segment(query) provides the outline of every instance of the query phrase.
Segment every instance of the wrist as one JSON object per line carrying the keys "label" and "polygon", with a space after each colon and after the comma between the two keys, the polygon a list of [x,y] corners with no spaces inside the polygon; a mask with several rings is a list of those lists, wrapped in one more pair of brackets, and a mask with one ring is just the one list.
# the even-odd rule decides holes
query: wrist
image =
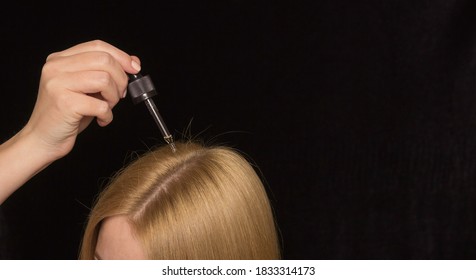
{"label": "wrist", "polygon": [[45,167],[67,154],[67,152],[62,152],[61,145],[50,143],[53,141],[47,141],[48,137],[46,137],[35,129],[28,123],[23,129],[14,136],[15,140],[19,146],[21,146],[23,150],[30,152],[34,155],[36,163]]}
{"label": "wrist", "polygon": [[35,144],[32,138],[26,136],[23,132],[19,132],[6,142],[0,145],[0,204],[10,196],[14,192],[39,172],[48,166],[52,162],[51,158],[37,149],[35,149]]}

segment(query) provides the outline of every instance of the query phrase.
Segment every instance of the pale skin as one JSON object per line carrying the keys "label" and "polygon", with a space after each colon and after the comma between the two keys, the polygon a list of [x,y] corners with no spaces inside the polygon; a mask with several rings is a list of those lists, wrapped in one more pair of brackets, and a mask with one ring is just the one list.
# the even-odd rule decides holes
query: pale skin
{"label": "pale skin", "polygon": [[145,260],[147,257],[141,246],[140,242],[136,238],[126,216],[120,215],[116,215],[105,219],[102,221],[100,230],[98,236],[95,253],[95,259],[102,260],[119,260],[123,259],[132,260]]}
{"label": "pale skin", "polygon": [[[7,141],[0,145],[0,205],[30,179],[53,162],[65,156],[72,150],[78,135],[95,119],[100,126],[107,126],[113,119],[112,109],[125,96],[128,79],[126,73],[137,74],[140,70],[140,61],[138,57],[130,55],[123,51],[103,41],[95,40],[76,45],[63,51],[53,53],[48,56],[42,70],[36,104],[28,122],[20,131]],[[112,222],[105,222],[104,225],[112,224],[113,228],[119,226],[125,235],[131,237],[130,231],[122,224],[111,218]],[[100,234],[102,241],[98,244],[104,244],[105,237],[108,231]],[[108,251],[103,251],[105,257],[116,258]],[[122,244],[127,243],[127,237]]]}
{"label": "pale skin", "polygon": [[36,104],[28,122],[18,133],[0,146],[0,204],[4,202],[9,196],[36,174],[56,160],[65,156],[72,150],[77,136],[82,131],[96,118],[97,122],[100,126],[106,126],[113,120],[112,108],[124,97],[128,80],[126,73],[136,74],[140,69],[140,61],[138,57],[132,56],[117,48],[103,41],[96,40],[79,44],[60,52],[53,53],[48,56],[42,70]]}

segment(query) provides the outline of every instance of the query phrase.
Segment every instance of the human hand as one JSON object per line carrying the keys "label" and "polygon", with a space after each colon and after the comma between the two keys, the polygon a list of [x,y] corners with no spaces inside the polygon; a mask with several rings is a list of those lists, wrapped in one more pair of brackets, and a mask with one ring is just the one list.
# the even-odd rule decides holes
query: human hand
{"label": "human hand", "polygon": [[131,56],[123,51],[105,42],[96,40],[76,45],[63,51],[50,54],[47,58],[42,70],[37,100],[32,114],[22,133],[32,137],[38,145],[52,161],[62,157],[72,150],[78,134],[86,128],[95,117],[99,126],[106,126],[113,120],[112,108],[125,96],[128,79],[126,72],[133,74],[140,72],[140,60],[135,56]]}

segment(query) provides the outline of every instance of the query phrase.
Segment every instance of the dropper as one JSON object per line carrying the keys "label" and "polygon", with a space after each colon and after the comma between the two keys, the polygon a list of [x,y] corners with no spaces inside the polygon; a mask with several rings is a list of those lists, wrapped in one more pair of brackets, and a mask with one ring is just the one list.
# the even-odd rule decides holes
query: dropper
{"label": "dropper", "polygon": [[166,143],[170,146],[173,152],[177,150],[172,136],[168,130],[152,98],[154,96],[158,94],[149,75],[143,76],[139,73],[136,74],[128,74],[129,78],[128,91],[131,97],[134,104],[138,104],[144,102],[149,111],[160,130]]}

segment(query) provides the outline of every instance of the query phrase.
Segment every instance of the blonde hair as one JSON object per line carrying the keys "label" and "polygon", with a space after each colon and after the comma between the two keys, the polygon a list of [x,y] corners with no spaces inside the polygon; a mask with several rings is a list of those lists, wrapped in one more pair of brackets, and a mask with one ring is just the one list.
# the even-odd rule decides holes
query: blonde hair
{"label": "blonde hair", "polygon": [[177,152],[173,153],[169,147],[165,146],[146,153],[117,174],[99,197],[90,214],[81,245],[80,259],[93,259],[101,221],[115,215],[125,215],[149,259],[280,259],[278,238],[271,207],[263,184],[251,165],[242,155],[228,147],[210,147],[191,142],[177,144]]}

